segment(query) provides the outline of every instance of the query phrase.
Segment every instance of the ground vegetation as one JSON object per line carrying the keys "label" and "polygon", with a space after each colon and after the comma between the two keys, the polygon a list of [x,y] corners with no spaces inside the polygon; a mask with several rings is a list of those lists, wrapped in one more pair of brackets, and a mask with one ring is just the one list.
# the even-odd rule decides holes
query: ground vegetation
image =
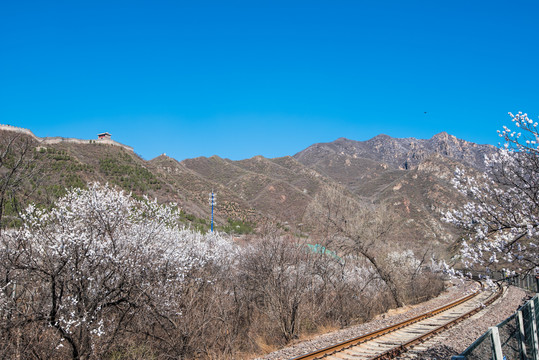
{"label": "ground vegetation", "polygon": [[[325,246],[313,246],[310,239],[284,235],[268,226],[263,235],[250,237],[240,245],[229,236],[218,232],[205,234],[187,229],[182,224],[182,214],[177,206],[160,204],[145,197],[135,198],[113,186],[94,183],[85,189],[76,188],[69,190],[50,207],[30,206],[21,214],[21,226],[5,230],[1,235],[0,264],[0,358],[114,359],[170,358],[246,358],[283,346],[322,329],[343,327],[366,320],[398,304],[387,295],[393,292],[384,276],[398,284],[399,303],[412,301],[405,290],[416,291],[420,279],[433,285],[434,274],[410,252],[389,252],[374,264],[369,258],[352,251],[343,251],[328,242]],[[418,281],[409,282],[397,280],[404,270],[417,274]],[[431,285],[431,295],[441,290]]]}

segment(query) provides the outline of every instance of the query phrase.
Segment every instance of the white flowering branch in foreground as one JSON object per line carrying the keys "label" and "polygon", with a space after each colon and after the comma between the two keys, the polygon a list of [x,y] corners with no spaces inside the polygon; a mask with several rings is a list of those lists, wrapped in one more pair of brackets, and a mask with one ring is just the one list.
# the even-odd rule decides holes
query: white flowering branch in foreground
{"label": "white flowering branch in foreground", "polygon": [[505,127],[499,133],[505,140],[504,146],[495,154],[486,158],[487,173],[480,177],[469,176],[463,169],[457,169],[453,183],[456,188],[471,200],[460,209],[445,213],[445,220],[470,231],[469,239],[463,242],[462,257],[466,266],[495,267],[499,268],[508,266],[514,270],[524,271],[531,270],[539,265],[538,239],[539,233],[539,136],[537,128],[538,124],[530,119],[527,115],[520,112],[516,115],[510,114],[518,132]]}

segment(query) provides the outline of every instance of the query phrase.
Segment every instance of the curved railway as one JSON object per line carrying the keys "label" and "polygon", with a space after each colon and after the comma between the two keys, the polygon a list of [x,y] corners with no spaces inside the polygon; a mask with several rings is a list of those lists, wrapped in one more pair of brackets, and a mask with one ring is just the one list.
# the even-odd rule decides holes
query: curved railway
{"label": "curved railway", "polygon": [[399,323],[334,345],[291,359],[292,360],[313,360],[317,359],[334,360],[353,359],[357,360],[366,359],[393,359],[414,346],[423,342],[427,339],[463,320],[471,316],[492,303],[502,295],[502,289],[499,285],[495,290],[485,290],[482,283],[482,291],[478,291],[451,303],[434,310]]}

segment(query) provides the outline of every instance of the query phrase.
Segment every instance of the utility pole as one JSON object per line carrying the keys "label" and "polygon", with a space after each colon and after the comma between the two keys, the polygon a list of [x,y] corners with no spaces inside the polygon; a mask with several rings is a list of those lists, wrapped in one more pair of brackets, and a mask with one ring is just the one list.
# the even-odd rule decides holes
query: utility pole
{"label": "utility pole", "polygon": [[212,188],[212,190],[211,194],[210,192],[209,203],[211,207],[211,232],[213,232],[214,218],[214,208],[216,205],[216,195]]}

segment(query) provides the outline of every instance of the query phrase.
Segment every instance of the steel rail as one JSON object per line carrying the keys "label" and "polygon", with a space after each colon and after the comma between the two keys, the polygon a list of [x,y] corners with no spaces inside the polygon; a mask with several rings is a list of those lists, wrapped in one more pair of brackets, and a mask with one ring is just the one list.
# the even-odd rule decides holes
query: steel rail
{"label": "steel rail", "polygon": [[494,296],[490,297],[487,301],[482,304],[484,306],[479,306],[453,320],[420,336],[405,343],[399,346],[389,350],[381,354],[371,358],[370,360],[392,359],[406,351],[408,349],[419,343],[421,343],[440,332],[441,332],[472,316],[484,308],[490,305],[495,301],[502,295],[503,291],[502,287],[497,283],[498,288]]}
{"label": "steel rail", "polygon": [[[456,301],[412,318],[376,331],[353,338],[343,342],[320,349],[310,353],[295,357],[289,360],[311,360],[320,359],[326,356],[331,355],[368,341],[411,325],[419,321],[429,318],[466,302],[477,296],[480,292],[479,290]],[[408,342],[388,350],[383,353],[372,358],[373,359],[390,359],[405,351],[406,348],[423,341],[441,331],[474,314],[484,307],[479,306],[457,318],[429,332],[419,336]],[[502,295],[501,286],[498,285],[498,289],[495,295],[489,298],[484,305],[488,306]],[[482,288],[484,288],[483,284],[479,282]]]}

